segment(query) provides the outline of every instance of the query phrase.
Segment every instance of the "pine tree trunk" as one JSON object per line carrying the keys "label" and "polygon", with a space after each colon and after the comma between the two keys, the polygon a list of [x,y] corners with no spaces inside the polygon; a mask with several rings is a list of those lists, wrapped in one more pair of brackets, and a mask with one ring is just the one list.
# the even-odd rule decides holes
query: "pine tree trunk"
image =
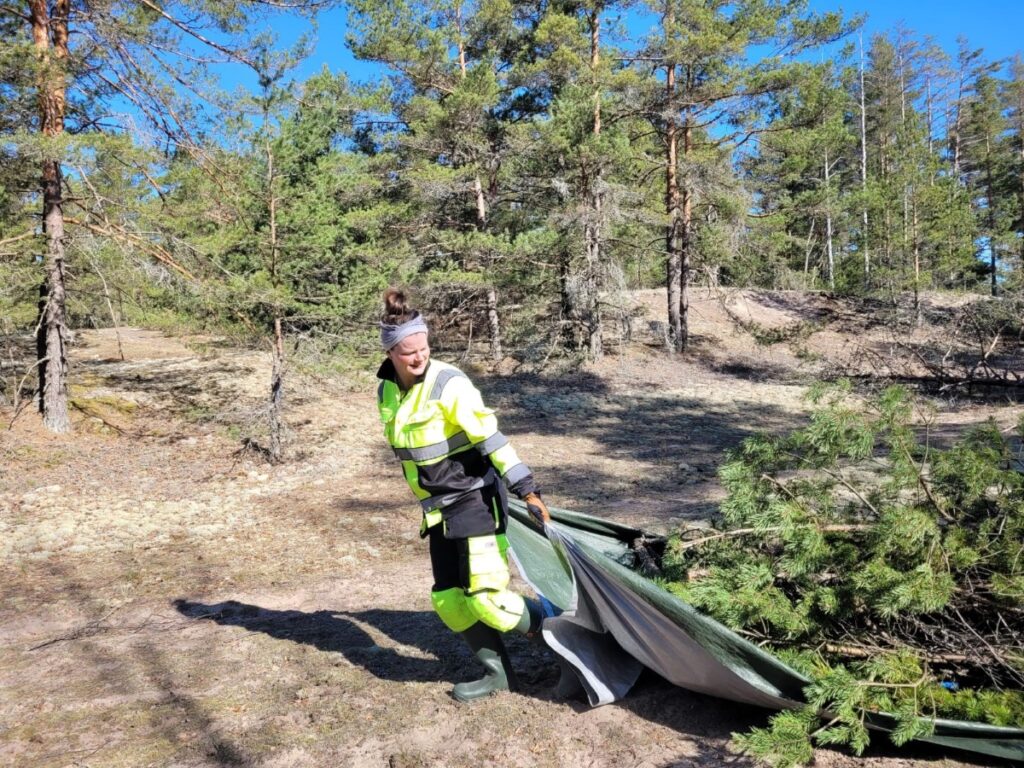
{"label": "pine tree trunk", "polygon": [[280,318],[275,318],[274,323],[275,334],[273,346],[271,394],[269,408],[269,458],[272,463],[279,463],[282,458],[282,420],[283,398],[284,368],[283,336]]}
{"label": "pine tree trunk", "polygon": [[[489,350],[491,359],[496,362],[501,361],[504,357],[501,335],[501,327],[496,288],[492,285],[486,289],[486,310],[488,319],[489,337]],[[476,224],[478,231],[483,232],[487,229],[488,208],[479,171],[474,177],[474,196],[476,208]],[[457,55],[461,79],[465,80],[468,72],[462,22],[462,8],[461,3],[456,5],[455,11],[458,40],[457,44],[458,48]]]}
{"label": "pine tree trunk", "polygon": [[[64,230],[61,163],[57,158],[46,158],[42,164],[43,196],[43,229],[46,236],[47,248],[43,262],[45,274],[40,288],[39,321],[37,336],[37,359],[39,382],[39,407],[45,427],[54,432],[63,433],[71,429],[68,410],[67,373],[67,347]],[[67,57],[69,0],[56,0],[51,18],[46,0],[30,0],[29,6],[34,46],[41,64],[41,80],[39,84],[40,121],[42,133],[48,137],[58,136],[64,131],[65,89],[63,66]]]}
{"label": "pine tree trunk", "polygon": [[[897,55],[900,91],[900,123],[901,131],[895,143],[897,152],[897,167],[900,171],[903,188],[902,250],[900,260],[900,274],[904,273],[908,259],[910,247],[910,186],[907,182],[907,173],[906,164],[901,149],[905,151],[906,147],[901,146],[905,140],[906,130],[906,83],[904,53],[904,39],[901,31],[897,47]],[[916,263],[915,265],[914,299],[915,305],[915,313],[918,305],[918,287],[916,279]]]}
{"label": "pine tree trunk", "polygon": [[[688,185],[684,184],[681,189],[682,207],[681,231],[679,239],[680,255],[680,274],[679,315],[680,319],[679,332],[677,339],[677,348],[678,352],[684,352],[688,345],[689,330],[688,325],[689,289],[691,273],[691,251],[692,193]],[[684,121],[683,130],[683,157],[688,157],[692,148],[692,127],[688,118]]]}
{"label": "pine tree trunk", "polygon": [[903,238],[900,271],[902,275],[905,272],[911,249],[910,199],[912,191],[909,185],[905,185],[903,192]]}
{"label": "pine tree trunk", "polygon": [[682,220],[678,179],[678,130],[675,114],[675,66],[671,65],[667,68],[666,89],[668,120],[666,128],[666,201],[667,218],[666,237],[667,265],[666,283],[668,307],[669,343],[674,351],[682,351],[682,323],[680,313],[680,288],[682,280],[682,256],[680,242]]}
{"label": "pine tree trunk", "polygon": [[965,83],[967,77],[966,64],[961,62],[959,74],[957,99],[953,107],[955,114],[952,126],[952,134],[949,142],[951,146],[952,160],[952,174],[954,179],[959,179],[960,175],[961,155],[962,146],[960,133]]}
{"label": "pine tree trunk", "polygon": [[812,216],[811,220],[805,246],[805,259],[803,271],[804,277],[804,287],[809,289],[808,277],[810,262],[810,258],[813,248],[812,241],[815,225],[815,220]]}
{"label": "pine tree trunk", "polygon": [[863,229],[861,246],[863,251],[863,279],[865,291],[870,288],[870,278],[871,266],[869,252],[869,219],[867,197],[867,166],[866,115],[863,43],[861,36],[860,45],[860,120],[861,142],[861,187],[864,198],[862,206],[862,223]]}
{"label": "pine tree trunk", "polygon": [[919,327],[923,324],[923,313],[920,295],[921,283],[921,266],[918,210],[916,196],[913,202],[912,236],[913,241],[914,281],[914,297],[915,325]]}
{"label": "pine tree trunk", "polygon": [[577,307],[577,298],[574,294],[571,283],[571,271],[570,267],[571,255],[564,248],[559,260],[560,315],[560,335],[563,344],[567,350],[574,351],[579,348],[579,340],[577,334],[579,322]]}
{"label": "pine tree trunk", "polygon": [[482,230],[486,225],[488,213],[487,205],[480,176],[477,174],[474,179],[474,191],[478,228]]}
{"label": "pine tree trunk", "polygon": [[[1020,194],[1020,207],[1018,213],[1019,219],[1024,227],[1024,131],[1020,131],[1018,140],[1021,142],[1020,159],[1021,170],[1019,174]],[[1021,260],[1020,269],[1024,270],[1024,238],[1021,238],[1020,259]],[[1019,108],[1024,116],[1024,104]]]}
{"label": "pine tree trunk", "polygon": [[[268,199],[270,247],[270,260],[269,271],[272,285],[276,287],[278,283],[278,273],[279,249],[277,219],[277,199],[274,192],[275,172],[273,150],[268,137],[265,143],[267,161],[267,170],[266,179]],[[268,121],[268,115],[264,112],[264,121]]]}
{"label": "pine tree trunk", "polygon": [[[1015,59],[1012,66],[1012,91],[1014,98],[1012,105],[1014,116],[1012,125],[1013,137],[1018,147],[1019,164],[1017,173],[1018,191],[1018,208],[1016,216],[1020,228],[1024,230],[1024,59],[1019,54]],[[1020,237],[1019,255],[1020,261],[1018,268],[1024,271],[1024,237]]]}
{"label": "pine tree trunk", "polygon": [[892,267],[893,263],[892,252],[892,243],[891,234],[892,224],[891,209],[887,206],[883,217],[884,225],[883,247],[884,259],[884,265],[888,268],[890,276],[889,281],[891,287],[892,282]]}
{"label": "pine tree trunk", "polygon": [[96,261],[90,258],[90,263],[94,271],[101,282],[105,302],[107,306],[118,347],[119,359],[124,362],[125,357],[120,329],[118,314],[113,305],[108,284],[102,271]]}
{"label": "pine tree trunk", "polygon": [[[934,118],[933,111],[933,97],[932,93],[931,76],[926,77],[926,109],[927,131],[927,139],[929,158],[931,158],[934,154],[933,125]],[[930,175],[933,181],[933,174]]]}
{"label": "pine tree trunk", "polygon": [[[589,200],[591,209],[587,218],[584,235],[585,242],[587,271],[587,322],[589,355],[592,360],[599,360],[603,355],[603,330],[600,305],[602,240],[602,213],[603,201],[601,169],[598,165],[591,184]],[[600,47],[600,15],[595,12],[589,17],[591,36],[591,67],[594,104],[592,133],[596,140],[601,134],[601,100],[597,74]]]}
{"label": "pine tree trunk", "polygon": [[[592,360],[599,360],[603,354],[603,329],[600,308],[599,291],[600,279],[600,224],[596,221],[589,221],[585,224],[584,233],[586,260],[585,292],[586,320],[586,327],[589,355]],[[591,206],[590,217],[600,216],[600,202],[594,194],[590,200]]]}
{"label": "pine tree trunk", "polygon": [[491,359],[496,362],[500,362],[504,356],[501,338],[498,305],[497,290],[491,285],[487,290],[487,311],[490,336],[490,351]]}
{"label": "pine tree trunk", "polygon": [[994,297],[998,295],[997,266],[997,255],[995,211],[995,196],[992,163],[992,155],[993,151],[988,138],[986,138],[986,180],[987,216],[989,235],[989,240],[991,280],[991,295]]}
{"label": "pine tree trunk", "polygon": [[825,153],[824,172],[825,192],[826,198],[825,203],[826,225],[826,238],[828,281],[830,290],[835,290],[835,266],[833,244],[833,226],[831,214],[830,171],[830,166],[827,150]]}

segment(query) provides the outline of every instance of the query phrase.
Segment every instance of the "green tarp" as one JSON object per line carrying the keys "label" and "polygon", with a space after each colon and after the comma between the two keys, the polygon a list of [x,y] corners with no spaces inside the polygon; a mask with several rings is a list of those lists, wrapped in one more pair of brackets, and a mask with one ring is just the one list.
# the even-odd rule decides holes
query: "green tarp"
{"label": "green tarp", "polygon": [[[679,687],[730,700],[777,709],[800,707],[804,689],[808,681],[798,672],[634,571],[637,559],[636,542],[651,538],[642,530],[567,510],[551,509],[553,519],[544,536],[531,524],[523,504],[512,501],[509,533],[515,563],[526,581],[550,604],[557,607],[543,623],[543,635],[549,646],[575,668],[593,706],[609,703],[625,697],[645,666]],[[1024,729],[996,727],[983,724],[935,719],[932,735],[920,741],[1010,760],[1024,761]],[[869,722],[876,729],[889,732],[895,724],[891,717],[872,713]]]}

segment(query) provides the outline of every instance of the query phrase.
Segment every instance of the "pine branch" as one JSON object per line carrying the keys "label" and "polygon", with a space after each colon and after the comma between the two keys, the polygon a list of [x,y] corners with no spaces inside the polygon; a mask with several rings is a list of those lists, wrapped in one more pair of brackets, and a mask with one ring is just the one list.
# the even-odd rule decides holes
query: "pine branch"
{"label": "pine branch", "polygon": [[[866,507],[877,517],[879,513],[876,507],[857,489],[851,484],[839,470],[832,470],[827,467],[822,467],[819,469],[827,475],[840,482],[843,486],[857,497],[862,503]],[[801,458],[794,454],[790,453],[793,458]]]}
{"label": "pine branch", "polygon": [[949,522],[955,522],[955,518],[947,512],[944,506],[933,493],[929,483],[925,480],[923,469],[914,460],[909,449],[905,443],[900,443],[901,452],[914,469],[920,486],[935,509],[943,518]]}
{"label": "pine branch", "polygon": [[[782,526],[773,526],[771,527],[754,527],[734,529],[698,539],[680,542],[678,548],[684,551],[702,545],[711,541],[754,534],[777,533],[788,529]],[[823,533],[842,533],[862,531],[868,531],[875,527],[871,524],[833,524],[831,525],[810,525],[816,530]]]}
{"label": "pine branch", "polygon": [[32,237],[36,235],[36,231],[33,229],[19,235],[0,240],[0,246],[2,246]]}
{"label": "pine branch", "polygon": [[169,253],[161,247],[132,234],[120,226],[110,223],[110,229],[105,229],[88,222],[65,216],[65,222],[82,227],[96,234],[117,239],[122,238],[130,242],[190,280],[197,281],[196,277],[189,270],[177,263]]}
{"label": "pine branch", "polygon": [[258,65],[244,56],[237,50],[221,45],[210,39],[205,37],[187,24],[166,12],[163,8],[148,0],[140,0],[141,3],[157,13],[174,26],[199,41],[213,49],[225,54],[230,58],[249,67],[255,71],[259,71]]}

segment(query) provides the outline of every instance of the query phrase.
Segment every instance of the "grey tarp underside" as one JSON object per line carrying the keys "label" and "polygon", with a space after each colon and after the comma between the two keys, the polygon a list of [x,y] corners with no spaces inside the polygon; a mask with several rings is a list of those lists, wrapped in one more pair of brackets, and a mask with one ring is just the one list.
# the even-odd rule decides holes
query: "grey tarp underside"
{"label": "grey tarp underside", "polygon": [[[645,535],[638,529],[566,510],[552,509],[553,522],[547,526],[546,537],[530,524],[523,504],[512,500],[509,532],[514,560],[525,580],[546,600],[562,611],[543,620],[543,634],[549,646],[574,666],[593,706],[624,698],[645,666],[681,688],[731,700],[776,709],[800,707],[807,679],[769,653],[746,640],[631,569],[634,560],[633,543]],[[933,735],[920,741],[1012,760],[1024,760],[1024,729],[998,727],[960,721],[936,720]],[[884,714],[871,716],[871,726],[888,732],[896,723]]]}

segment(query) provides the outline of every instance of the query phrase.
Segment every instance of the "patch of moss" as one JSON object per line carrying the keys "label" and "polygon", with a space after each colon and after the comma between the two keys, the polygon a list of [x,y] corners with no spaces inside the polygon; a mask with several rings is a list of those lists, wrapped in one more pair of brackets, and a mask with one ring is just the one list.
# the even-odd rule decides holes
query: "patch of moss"
{"label": "patch of moss", "polygon": [[138,402],[112,395],[94,395],[90,397],[80,396],[73,396],[70,401],[74,407],[90,415],[101,415],[103,411],[130,415],[136,412],[138,408]]}

